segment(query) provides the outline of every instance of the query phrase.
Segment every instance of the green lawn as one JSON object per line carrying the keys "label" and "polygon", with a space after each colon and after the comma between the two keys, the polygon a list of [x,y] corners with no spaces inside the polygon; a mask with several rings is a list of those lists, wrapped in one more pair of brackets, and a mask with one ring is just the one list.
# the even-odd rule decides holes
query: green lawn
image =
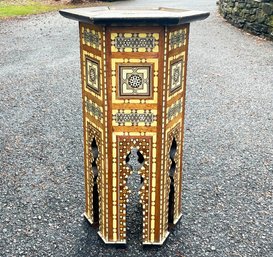
{"label": "green lawn", "polygon": [[26,15],[42,13],[61,9],[62,8],[68,8],[71,6],[59,5],[55,5],[45,4],[41,2],[36,2],[31,0],[15,1],[4,0],[0,0],[0,19],[17,16],[22,16]]}

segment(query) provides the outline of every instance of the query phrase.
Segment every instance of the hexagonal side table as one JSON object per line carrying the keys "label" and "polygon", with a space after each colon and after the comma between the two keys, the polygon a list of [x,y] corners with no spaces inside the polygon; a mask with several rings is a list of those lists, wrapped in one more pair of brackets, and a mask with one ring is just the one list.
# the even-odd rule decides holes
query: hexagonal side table
{"label": "hexagonal side table", "polygon": [[105,243],[121,244],[126,243],[126,211],[127,199],[130,192],[126,184],[128,176],[136,171],[140,176],[141,187],[139,193],[143,211],[143,244],[162,244],[169,234],[168,227],[177,223],[181,215],[182,160],[187,61],[189,34],[189,25],[190,21],[205,19],[209,13],[166,8],[123,10],[105,7],[65,10],[59,11],[64,17],[79,20],[82,82],[85,172],[86,208],[85,216],[90,222],[99,224],[99,234]]}

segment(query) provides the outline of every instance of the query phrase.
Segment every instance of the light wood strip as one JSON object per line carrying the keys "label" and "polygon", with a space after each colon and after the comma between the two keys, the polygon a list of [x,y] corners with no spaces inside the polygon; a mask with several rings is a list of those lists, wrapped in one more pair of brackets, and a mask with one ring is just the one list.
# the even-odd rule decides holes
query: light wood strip
{"label": "light wood strip", "polygon": [[111,55],[112,58],[118,58],[135,59],[158,59],[159,57],[159,53],[155,52],[131,52],[129,56],[127,52],[112,52]]}
{"label": "light wood strip", "polygon": [[183,118],[183,113],[179,113],[181,114],[177,114],[179,115],[177,116],[167,124],[166,129],[168,129],[174,127],[175,124],[179,122],[179,120]]}
{"label": "light wood strip", "polygon": [[132,126],[113,126],[113,132],[153,132],[153,133],[157,131],[157,127],[148,127]]}
{"label": "light wood strip", "polygon": [[138,109],[143,110],[156,110],[157,108],[157,104],[148,104],[132,103],[123,103],[119,104],[117,103],[113,103],[112,105],[112,109],[135,109],[140,110]]}
{"label": "light wood strip", "polygon": [[90,93],[91,92],[85,91],[84,92],[84,97],[85,95],[88,99],[89,100],[90,100],[95,103],[99,106],[103,106],[103,105],[102,101],[97,98]]}

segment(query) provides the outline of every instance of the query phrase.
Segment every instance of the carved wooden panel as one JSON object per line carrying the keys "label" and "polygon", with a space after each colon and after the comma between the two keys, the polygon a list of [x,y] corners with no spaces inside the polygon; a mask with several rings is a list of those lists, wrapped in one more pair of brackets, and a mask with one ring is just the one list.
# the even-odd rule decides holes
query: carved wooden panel
{"label": "carved wooden panel", "polygon": [[[181,159],[182,151],[181,128],[182,130],[181,124],[181,120],[176,126],[167,133],[167,141],[166,146],[167,144],[166,167],[166,173],[168,173],[168,189],[167,193],[169,199],[171,184],[173,184],[174,189],[173,202],[173,211],[171,219],[171,223],[173,223],[178,219],[180,214],[181,214],[180,205],[181,182],[182,176],[182,168]],[[170,221],[169,213],[170,203],[170,198],[168,201],[168,217]],[[173,141],[178,146],[173,150]]]}
{"label": "carved wooden panel", "polygon": [[[94,207],[93,198],[93,193],[94,184],[98,184],[99,197],[101,194],[101,188],[100,183],[101,185],[100,177],[101,179],[102,165],[102,135],[101,131],[94,127],[91,123],[87,121],[87,177],[87,185],[88,205],[87,212],[89,217],[93,224],[94,220],[94,212],[99,212],[99,210],[94,210],[93,205]],[[99,201],[99,204],[101,204],[101,201]],[[101,209],[101,205],[100,208],[98,209]],[[102,217],[102,215],[99,216]],[[95,146],[94,144],[95,141]],[[98,205],[97,208],[99,207]]]}
{"label": "carved wooden panel", "polygon": [[[164,205],[168,207],[164,211],[165,222],[164,220],[164,229],[166,230],[172,224],[176,224],[181,216],[181,199],[182,177],[182,165],[183,143],[184,114],[185,110],[185,99],[186,77],[188,42],[188,26],[186,25],[170,28],[168,35],[168,41],[169,43],[167,49],[167,75],[166,79],[167,83],[166,88],[166,121],[165,138],[166,136],[165,145],[165,175],[164,182],[165,192]],[[173,146],[175,142],[176,147],[174,152]]]}
{"label": "carved wooden panel", "polygon": [[[83,118],[84,132],[85,172],[86,207],[85,217],[92,223],[96,223],[97,215],[99,215],[99,231],[102,237],[106,237],[107,223],[106,215],[108,206],[106,201],[107,189],[103,186],[106,182],[105,168],[107,163],[106,160],[106,144],[105,129],[108,125],[105,121],[105,110],[107,107],[105,104],[105,97],[104,82],[105,76],[103,42],[103,32],[102,28],[90,25],[86,25],[80,24],[81,65],[82,76]],[[98,156],[94,155],[96,147]],[[98,204],[94,203],[98,200]]]}
{"label": "carved wooden panel", "polygon": [[[142,136],[135,137],[125,136],[117,136],[117,170],[116,174],[117,184],[119,199],[116,200],[119,201],[119,217],[115,217],[118,225],[119,231],[116,232],[120,235],[120,240],[126,240],[126,201],[128,198],[129,193],[127,185],[127,178],[133,171],[126,162],[125,158],[134,148],[138,149],[143,156],[144,160],[144,165],[139,169],[138,173],[143,179],[143,185],[140,190],[140,197],[143,209],[143,237],[146,239],[148,236],[148,232],[147,228],[149,221],[149,206],[148,202],[149,198],[149,176],[152,171],[152,137]],[[113,204],[113,208],[115,207],[116,201]]]}

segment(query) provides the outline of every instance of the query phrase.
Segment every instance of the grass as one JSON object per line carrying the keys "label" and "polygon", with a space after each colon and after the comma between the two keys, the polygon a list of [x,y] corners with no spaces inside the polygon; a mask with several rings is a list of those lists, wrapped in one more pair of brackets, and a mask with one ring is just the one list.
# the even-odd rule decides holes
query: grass
{"label": "grass", "polygon": [[50,4],[41,2],[37,2],[32,0],[17,0],[13,1],[7,0],[0,0],[0,19],[8,18],[10,17],[23,16],[27,15],[43,13],[58,10],[62,8],[68,8],[72,6],[61,4]]}

